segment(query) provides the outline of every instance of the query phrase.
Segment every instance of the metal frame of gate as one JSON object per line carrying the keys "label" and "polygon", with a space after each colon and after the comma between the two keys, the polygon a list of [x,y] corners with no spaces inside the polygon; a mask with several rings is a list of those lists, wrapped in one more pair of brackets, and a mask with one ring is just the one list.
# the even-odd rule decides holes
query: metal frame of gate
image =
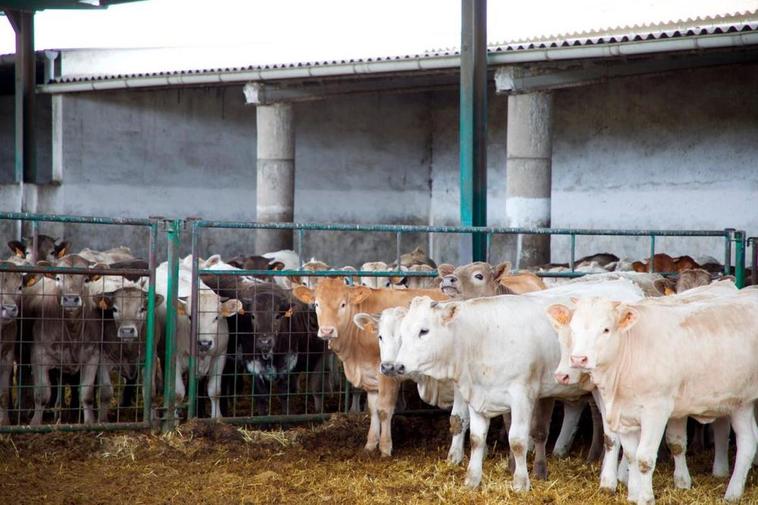
{"label": "metal frame of gate", "polygon": [[[316,224],[194,220],[190,224],[191,229],[193,262],[192,267],[192,303],[193,311],[197,304],[199,277],[220,275],[277,277],[284,276],[338,277],[347,275],[343,270],[308,271],[304,270],[238,270],[234,271],[204,270],[199,268],[200,240],[203,230],[213,229],[258,230],[292,230],[296,237],[296,251],[301,259],[306,257],[303,253],[305,232],[319,232],[394,233],[396,240],[396,264],[400,264],[402,245],[402,236],[409,233],[485,235],[487,260],[491,258],[492,240],[494,235],[547,235],[568,236],[570,240],[570,271],[556,273],[542,272],[537,274],[546,277],[579,277],[587,274],[575,270],[576,240],[578,236],[611,236],[648,237],[650,241],[650,257],[654,256],[656,249],[656,237],[706,237],[721,238],[724,242],[724,274],[735,274],[736,284],[742,288],[745,278],[745,233],[734,229],[714,230],[645,230],[517,228],[489,227],[451,227],[445,226]],[[247,424],[274,423],[322,419],[327,413],[316,414],[274,415],[224,418],[225,421]],[[190,375],[187,399],[188,403],[188,418],[195,418],[198,398],[195,365],[196,350],[194,346],[197,329],[193,323]],[[350,272],[348,276],[382,277],[395,276],[436,276],[437,272],[409,272],[396,270],[379,272],[359,271]],[[346,409],[348,392],[346,387],[344,408]],[[653,272],[653,261],[648,266]],[[661,272],[666,276],[674,272]],[[732,253],[736,259],[732,264]]]}
{"label": "metal frame of gate", "polygon": [[[44,222],[51,223],[114,226],[131,226],[145,228],[147,232],[148,260],[149,268],[145,270],[137,269],[87,269],[50,266],[28,265],[10,267],[0,264],[0,272],[16,271],[25,274],[49,274],[53,273],[77,275],[91,274],[116,276],[121,275],[134,275],[148,277],[149,283],[147,296],[146,331],[143,356],[142,369],[142,382],[137,384],[137,402],[135,408],[135,418],[139,413],[139,398],[142,397],[141,421],[96,423],[90,424],[58,423],[35,426],[20,424],[0,427],[0,433],[15,432],[81,431],[86,430],[104,431],[140,429],[152,427],[153,413],[152,383],[154,360],[156,355],[155,322],[155,274],[158,231],[159,222],[153,219],[111,218],[85,216],[55,215],[7,212],[1,212],[0,221],[30,222],[32,230],[34,247],[35,247],[39,224]],[[20,380],[16,390],[16,395],[19,400],[23,392]],[[20,421],[21,409],[20,402],[16,419]],[[18,363],[19,375],[23,363]],[[58,385],[60,395],[64,387]],[[121,412],[117,409],[116,416]]]}

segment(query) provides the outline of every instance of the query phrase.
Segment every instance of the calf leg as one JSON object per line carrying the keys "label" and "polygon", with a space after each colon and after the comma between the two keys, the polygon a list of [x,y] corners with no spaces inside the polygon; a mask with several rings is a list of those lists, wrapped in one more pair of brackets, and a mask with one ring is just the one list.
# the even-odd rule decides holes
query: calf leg
{"label": "calf leg", "polygon": [[354,390],[351,396],[351,400],[350,413],[358,413],[362,412],[361,403],[361,390]]}
{"label": "calf leg", "polygon": [[512,390],[511,395],[512,400],[511,407],[511,416],[512,420],[509,432],[509,444],[515,460],[515,467],[512,485],[513,490],[519,492],[530,490],[530,485],[527,467],[526,459],[529,441],[529,427],[533,412],[534,401],[527,395],[526,391],[520,390]]}
{"label": "calf leg", "polygon": [[214,358],[213,358],[209,372],[208,383],[208,394],[211,404],[211,417],[216,419],[222,417],[222,414],[220,406],[221,382],[226,359],[226,354],[222,354]]}
{"label": "calf leg", "polygon": [[578,429],[581,414],[587,402],[583,399],[575,402],[569,401],[563,401],[563,418],[560,432],[552,451],[553,455],[559,458],[563,458],[567,457]]}
{"label": "calf leg", "polygon": [[10,381],[13,368],[14,351],[11,345],[10,348],[0,356],[0,425],[6,425],[10,424],[10,420],[7,409],[10,403]]}
{"label": "calf leg", "polygon": [[712,474],[717,477],[725,477],[729,475],[729,461],[728,457],[729,439],[731,427],[728,417],[723,417],[715,420],[712,425],[714,436],[714,445],[715,447]]}
{"label": "calf leg", "polygon": [[655,503],[653,488],[653,474],[656,464],[658,451],[669,419],[670,410],[665,407],[656,405],[649,408],[644,408],[641,418],[640,442],[635,457],[637,469],[639,473],[639,489],[637,500],[637,505],[647,505]]}
{"label": "calf leg", "polygon": [[179,411],[179,406],[183,404],[186,392],[184,382],[183,383],[181,360],[177,357],[176,361],[175,380],[175,410]]}
{"label": "calf leg", "polygon": [[457,387],[454,387],[454,399],[450,419],[450,431],[452,435],[451,445],[448,454],[448,461],[454,465],[458,465],[463,461],[464,455],[464,443],[465,435],[469,427],[469,409],[467,404],[461,395]]}
{"label": "calf leg", "polygon": [[600,415],[600,420],[604,435],[604,453],[601,470],[600,479],[600,488],[608,491],[615,492],[619,476],[617,470],[619,463],[620,441],[618,435],[610,430],[605,419],[606,414],[605,405],[597,389],[592,391],[594,405],[595,404]]}
{"label": "calf leg", "polygon": [[378,394],[377,409],[380,422],[380,441],[379,446],[382,457],[390,457],[392,452],[392,444],[391,423],[400,390],[401,383],[393,379],[384,376],[380,376],[379,381],[380,390]]}
{"label": "calf leg", "polygon": [[530,429],[530,434],[535,446],[534,467],[534,476],[539,480],[546,480],[548,475],[546,455],[546,445],[554,404],[554,399],[541,399],[536,402],[536,408],[532,419],[532,423]]}
{"label": "calf leg", "polygon": [[738,501],[743,493],[746,479],[756,452],[756,446],[758,431],[754,415],[754,409],[752,403],[741,407],[731,414],[731,423],[736,435],[737,449],[735,460],[734,469],[724,498],[728,501]]}
{"label": "calf leg", "polygon": [[665,436],[667,445],[674,460],[674,482],[676,487],[682,489],[689,489],[691,486],[691,477],[688,468],[686,459],[687,437],[687,417],[675,419],[670,419],[667,426]]}
{"label": "calf leg", "polygon": [[471,453],[465,481],[466,487],[475,488],[481,483],[483,461],[486,449],[486,442],[490,419],[482,415],[469,406]]}
{"label": "calf leg", "polygon": [[376,391],[369,391],[367,394],[367,401],[370,418],[370,425],[365,448],[366,452],[373,452],[378,446],[380,434],[380,421],[378,411],[378,399],[379,393]]}
{"label": "calf leg", "polygon": [[589,452],[588,451],[587,461],[593,463],[600,460],[604,453],[604,430],[602,421],[602,417],[596,404],[592,399],[588,403],[590,408],[592,423],[592,440]]}
{"label": "calf leg", "polygon": [[51,391],[49,375],[49,366],[42,364],[33,363],[32,369],[34,380],[34,413],[30,423],[32,425],[40,425],[42,421],[44,409],[50,400],[51,395]]}
{"label": "calf leg", "polygon": [[633,431],[631,432],[619,434],[619,438],[623,448],[624,459],[626,460],[628,469],[628,490],[627,501],[636,503],[639,492],[640,480],[640,475],[636,460],[636,456],[640,439],[640,431]]}
{"label": "calf leg", "polygon": [[94,352],[88,359],[82,367],[80,374],[81,379],[80,390],[81,401],[84,413],[84,424],[95,423],[94,401],[95,399],[95,384],[99,369],[98,362],[100,357],[98,353]]}
{"label": "calf leg", "polygon": [[111,367],[106,365],[101,364],[99,368],[98,381],[100,392],[98,410],[98,422],[107,422],[110,403],[113,397],[113,387],[110,376]]}

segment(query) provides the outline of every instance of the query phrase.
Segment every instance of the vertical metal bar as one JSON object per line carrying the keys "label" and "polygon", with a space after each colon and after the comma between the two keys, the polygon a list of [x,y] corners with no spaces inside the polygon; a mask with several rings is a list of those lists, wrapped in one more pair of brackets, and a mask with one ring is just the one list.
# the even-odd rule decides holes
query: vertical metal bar
{"label": "vertical metal bar", "polygon": [[655,272],[654,271],[654,267],[655,245],[655,235],[651,234],[650,237],[650,254],[649,258],[648,271],[651,273]]}
{"label": "vertical metal bar", "polygon": [[[460,104],[459,132],[460,154],[460,214],[461,224],[465,226],[486,226],[487,218],[487,176],[486,141],[487,119],[487,69],[486,24],[486,0],[462,0],[461,35]],[[486,250],[485,235],[475,232],[472,236],[472,257],[474,261],[485,261]]]}
{"label": "vertical metal bar", "polygon": [[181,220],[167,221],[167,239],[168,243],[167,250],[168,260],[167,285],[165,343],[164,398],[165,415],[163,428],[164,432],[173,430],[175,422],[176,394],[176,355],[176,336],[178,288],[179,263],[178,258]]}
{"label": "vertical metal bar", "polygon": [[570,269],[573,273],[575,270],[575,256],[576,238],[575,234],[571,234],[570,237]]}
{"label": "vertical metal bar", "polygon": [[39,226],[39,222],[35,220],[31,222],[32,234],[32,243],[31,260],[32,264],[36,265],[39,258],[37,257],[38,251],[38,244],[39,234],[38,230]]}
{"label": "vertical metal bar", "polygon": [[298,254],[300,261],[301,262],[299,266],[301,266],[304,262],[303,254],[304,240],[304,230],[299,228],[298,233]]}
{"label": "vertical metal bar", "polygon": [[396,269],[400,271],[401,261],[401,232],[397,231],[399,232],[396,232]]}
{"label": "vertical metal bar", "polygon": [[150,425],[152,421],[152,411],[153,391],[155,379],[154,374],[155,367],[154,366],[156,342],[155,335],[155,303],[156,281],[157,247],[157,235],[158,227],[157,223],[152,223],[149,229],[149,243],[148,262],[150,274],[149,277],[147,317],[146,324],[145,353],[145,361],[143,371],[143,422]]}
{"label": "vertical metal bar", "polygon": [[36,64],[34,36],[34,11],[6,10],[6,14],[14,29],[16,46],[15,73],[15,130],[16,134],[15,147],[15,172],[16,182],[21,183],[19,188],[23,194],[23,182],[35,182],[36,176],[36,145],[34,137],[34,111],[36,76]]}
{"label": "vertical metal bar", "polygon": [[493,234],[490,232],[486,234],[486,262],[489,263],[491,262],[491,256],[492,250],[491,252],[492,246]]}
{"label": "vertical metal bar", "polygon": [[198,302],[199,280],[198,272],[199,270],[199,248],[198,239],[199,229],[196,225],[197,223],[193,221],[192,226],[191,244],[192,264],[191,291],[190,308],[190,336],[188,368],[188,401],[187,418],[190,419],[194,418],[196,414],[197,394],[197,382],[196,363],[197,349],[196,345],[198,337]]}
{"label": "vertical metal bar", "polygon": [[748,240],[751,246],[751,253],[752,258],[751,263],[751,285],[758,285],[758,245],[756,241],[758,237],[752,237]]}
{"label": "vertical metal bar", "polygon": [[724,275],[730,275],[731,271],[731,257],[732,255],[731,250],[732,246],[732,242],[734,235],[735,229],[731,228],[727,228],[725,231],[725,248],[724,271]]}
{"label": "vertical metal bar", "polygon": [[735,283],[738,288],[743,288],[745,284],[745,237],[746,233],[743,231],[735,231],[734,235],[735,237]]}

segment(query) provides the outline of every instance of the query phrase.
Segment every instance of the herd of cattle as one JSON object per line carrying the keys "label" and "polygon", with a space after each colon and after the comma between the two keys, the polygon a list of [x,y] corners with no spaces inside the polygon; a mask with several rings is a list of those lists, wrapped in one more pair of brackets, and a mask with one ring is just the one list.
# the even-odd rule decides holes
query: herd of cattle
{"label": "herd of cattle", "polygon": [[[615,491],[618,481],[626,482],[631,502],[653,503],[652,474],[663,434],[675,461],[675,486],[687,489],[692,484],[686,462],[687,417],[713,425],[715,452],[713,475],[727,476],[730,429],[736,433],[737,453],[726,499],[740,499],[758,442],[754,410],[758,386],[758,289],[737,289],[716,260],[656,254],[652,259],[654,271],[677,273],[674,277],[649,272],[649,262],[625,262],[608,253],[577,260],[575,270],[594,275],[556,281],[536,274],[567,271],[568,265],[548,265],[529,271],[512,272],[509,264],[437,265],[418,248],[394,263],[373,262],[362,265],[359,271],[428,272],[429,276],[360,276],[353,267],[336,268],[312,259],[304,264],[292,250],[224,260],[218,255],[198,260],[200,269],[218,271],[200,278],[196,308],[191,307],[192,257],[181,260],[177,300],[167,300],[167,262],[156,268],[156,331],[164,327],[167,302],[177,306],[176,349],[176,402],[184,402],[191,349],[195,344],[198,376],[206,378],[212,417],[222,417],[229,410],[224,401],[239,388],[239,372],[249,375],[254,389],[273,392],[300,386],[299,373],[310,377],[305,387],[318,412],[323,410],[323,391],[331,391],[344,375],[355,388],[366,392],[370,423],[365,449],[392,455],[391,423],[402,381],[415,381],[422,401],[450,410],[452,440],[448,457],[454,465],[463,462],[465,432],[470,431],[470,457],[465,485],[476,487],[480,483],[490,418],[502,415],[507,429],[515,491],[529,491],[526,452],[534,448],[534,477],[547,478],[546,441],[555,400],[563,402],[563,423],[553,453],[561,457],[569,452],[583,408],[592,407],[594,428],[592,453],[603,457],[599,486]],[[144,361],[147,277],[64,273],[28,273],[1,271],[0,424],[10,423],[11,385],[23,383],[16,375],[27,364],[33,377],[34,409],[30,424],[40,424],[51,403],[50,370],[77,375],[84,422],[107,421],[113,395],[112,379],[116,373],[134,382]],[[148,268],[125,247],[104,251],[83,250],[70,255],[68,243],[40,235],[32,252],[31,241],[12,241],[10,263],[27,266],[34,255],[39,264],[99,270]],[[342,270],[339,277],[296,276],[250,277],[229,272],[237,269]],[[195,342],[191,336],[192,316],[197,316]],[[168,366],[156,360],[153,371]]]}

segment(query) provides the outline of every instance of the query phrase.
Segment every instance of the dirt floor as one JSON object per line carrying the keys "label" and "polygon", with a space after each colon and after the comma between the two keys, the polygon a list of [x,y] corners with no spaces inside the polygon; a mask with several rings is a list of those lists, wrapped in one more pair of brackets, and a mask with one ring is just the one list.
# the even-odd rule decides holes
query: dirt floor
{"label": "dirt floor", "polygon": [[[396,451],[391,459],[363,455],[362,447],[368,423],[365,416],[340,416],[322,424],[280,430],[256,431],[221,424],[193,423],[168,436],[143,433],[56,433],[41,435],[0,435],[0,504],[150,504],[154,503],[283,504],[336,503],[345,504],[446,503],[463,504],[506,503],[541,504],[626,504],[624,487],[614,496],[598,492],[598,466],[585,464],[582,456],[587,446],[579,447],[571,459],[549,459],[549,480],[532,482],[533,490],[526,496],[511,492],[506,455],[493,430],[489,455],[485,461],[483,484],[480,490],[467,490],[463,485],[465,467],[452,467],[445,462],[448,440],[447,418],[396,418],[393,424]],[[656,469],[656,495],[660,504],[700,504],[720,502],[727,481],[709,476],[710,452],[689,457],[694,489],[674,490],[671,476],[672,466],[665,460]],[[758,472],[752,471],[742,504],[758,504]]]}

